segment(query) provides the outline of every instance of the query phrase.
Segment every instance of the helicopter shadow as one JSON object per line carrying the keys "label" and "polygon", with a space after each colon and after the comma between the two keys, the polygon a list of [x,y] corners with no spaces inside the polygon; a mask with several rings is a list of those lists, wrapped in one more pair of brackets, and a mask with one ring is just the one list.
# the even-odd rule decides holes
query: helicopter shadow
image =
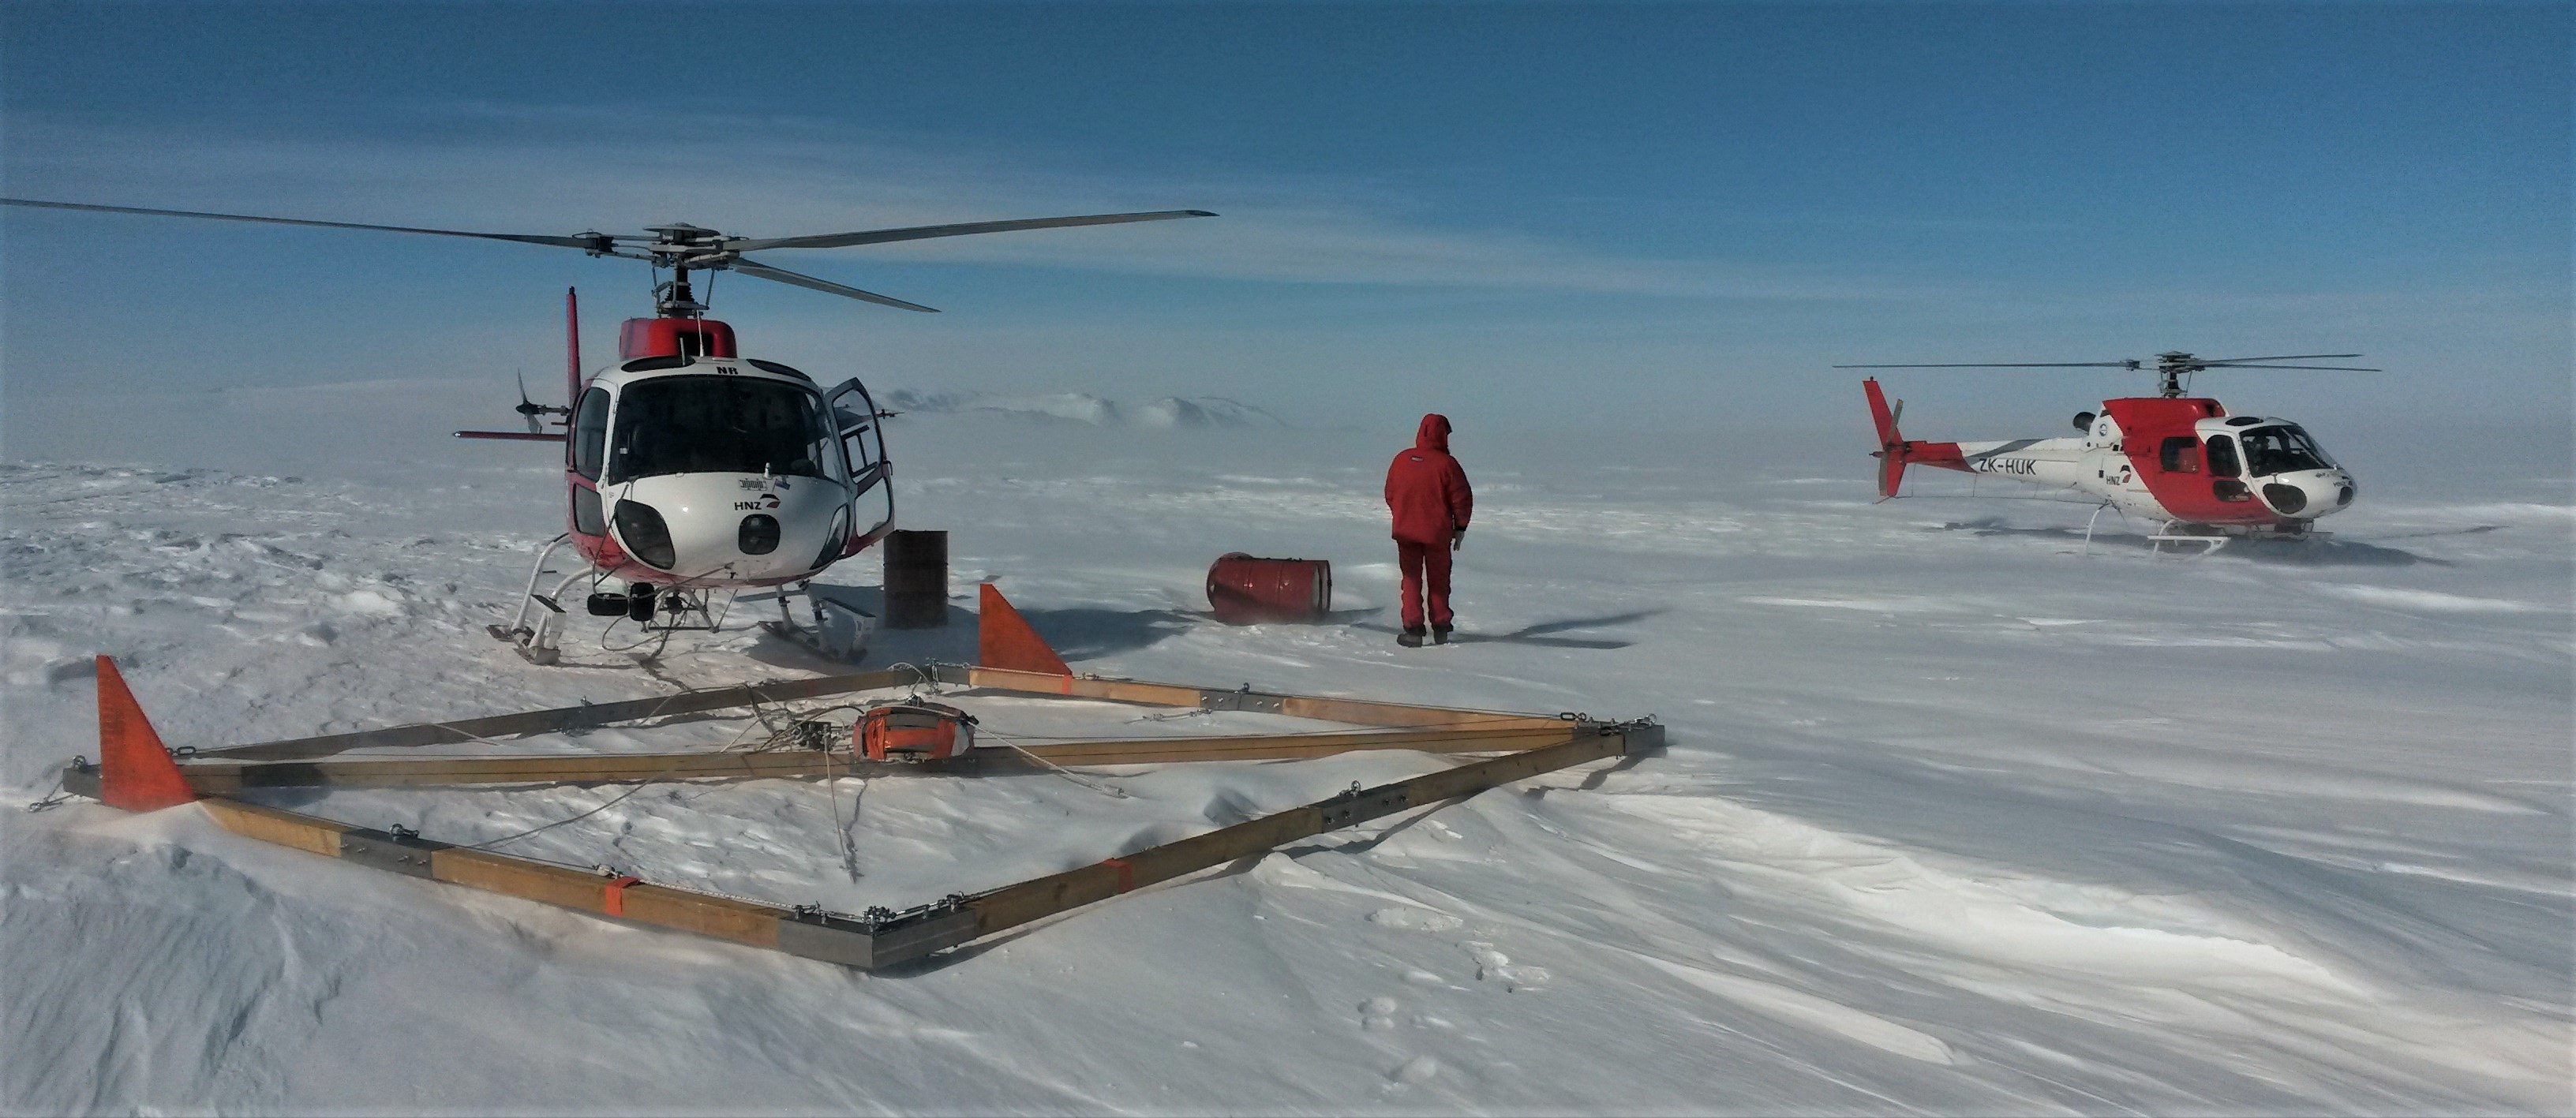
{"label": "helicopter shadow", "polygon": [[[1093,607],[1022,608],[1019,613],[1065,660],[1081,661],[1143,649],[1198,626],[1217,622],[1212,612],[1169,609],[1123,610]],[[945,624],[934,629],[874,629],[863,663],[879,666],[896,663],[974,663],[980,654],[977,614],[953,603],[947,606]],[[1631,647],[1636,641],[1556,635],[1560,633],[1626,624],[1665,612],[1657,609],[1537,623],[1509,633],[1456,632],[1452,644],[1505,643],[1576,649],[1603,650]],[[818,670],[849,670],[850,665],[834,663],[784,639],[766,637],[748,653],[753,659],[778,666]],[[1266,624],[1341,626],[1395,635],[1397,628],[1361,620],[1386,612],[1381,607],[1331,611],[1311,621]],[[879,587],[817,585],[814,592],[882,618],[883,594]]]}
{"label": "helicopter shadow", "polygon": [[1160,609],[1126,611],[1092,607],[1021,609],[1030,626],[1068,661],[1102,657],[1145,648],[1190,629],[1203,620],[1183,611]]}
{"label": "helicopter shadow", "polygon": [[[2264,563],[2307,566],[2410,566],[2419,564],[2449,567],[2458,565],[2452,561],[2422,556],[2399,548],[2331,538],[2295,540],[2248,538],[2235,540],[2213,554],[2212,558],[2231,558]],[[2086,537],[2082,530],[2058,527],[2012,527],[1998,516],[1971,521],[1944,523],[1937,531],[1965,531],[1980,537],[2017,536],[2060,540],[2081,545]],[[2090,538],[2093,545],[2150,551],[2155,543],[2144,533],[2095,531]]]}
{"label": "helicopter shadow", "polygon": [[[1052,609],[1022,609],[1022,615],[1067,660],[1104,656],[1143,648],[1200,625],[1225,624],[1212,611],[1171,609],[1119,610],[1079,607]],[[1315,619],[1258,622],[1270,625],[1311,626],[1344,626],[1379,612],[1376,608],[1330,611]]]}
{"label": "helicopter shadow", "polygon": [[[878,668],[893,664],[974,663],[980,654],[977,615],[953,602],[947,603],[941,626],[902,630],[883,626],[884,596],[881,587],[814,584],[810,592],[838,604],[858,609],[878,619],[878,627],[870,631],[865,654],[853,662],[831,660],[788,640],[767,633],[745,654],[756,661],[782,667],[845,673],[857,667]],[[775,606],[763,602],[764,618],[775,618]]]}
{"label": "helicopter shadow", "polygon": [[[1577,649],[1604,650],[1630,647],[1638,642],[1627,640],[1556,636],[1557,633],[1627,624],[1666,612],[1660,608],[1586,618],[1577,618],[1537,623],[1509,633],[1482,633],[1462,631],[1452,633],[1451,644],[1503,643]],[[1396,627],[1372,623],[1354,625],[1355,628],[1391,634],[1400,633]]]}
{"label": "helicopter shadow", "polygon": [[[1147,648],[1210,618],[1205,615],[1167,609],[1121,610],[1092,607],[1047,608],[1021,607],[1020,615],[1067,661],[1080,661]],[[943,625],[913,630],[879,627],[871,633],[864,663],[876,665],[895,663],[975,663],[980,655],[978,614],[952,601],[946,608]],[[835,602],[863,610],[881,620],[885,615],[882,587],[814,585],[813,591]],[[753,657],[782,666],[831,667],[835,665],[792,643],[773,637],[762,640]]]}

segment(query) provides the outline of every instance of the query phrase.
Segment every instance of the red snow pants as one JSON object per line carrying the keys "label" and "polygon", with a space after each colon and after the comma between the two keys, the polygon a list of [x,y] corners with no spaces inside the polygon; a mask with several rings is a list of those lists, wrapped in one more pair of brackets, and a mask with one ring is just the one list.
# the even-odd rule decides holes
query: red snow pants
{"label": "red snow pants", "polygon": [[1450,602],[1452,555],[1446,543],[1427,544],[1397,539],[1401,576],[1399,592],[1401,622],[1406,629],[1419,629],[1425,624],[1424,603],[1426,583],[1430,624],[1435,626],[1450,627],[1453,617]]}

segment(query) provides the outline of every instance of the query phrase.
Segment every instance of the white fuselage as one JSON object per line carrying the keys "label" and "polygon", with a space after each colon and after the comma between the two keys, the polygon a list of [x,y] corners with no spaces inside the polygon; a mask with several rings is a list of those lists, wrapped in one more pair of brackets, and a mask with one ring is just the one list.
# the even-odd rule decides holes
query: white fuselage
{"label": "white fuselage", "polygon": [[[857,530],[855,502],[866,490],[883,488],[882,471],[853,470],[840,420],[811,380],[772,362],[701,357],[672,364],[669,359],[630,361],[603,369],[587,382],[573,422],[574,498],[578,510],[584,485],[594,488],[605,531],[584,540],[614,540],[614,552],[603,548],[591,557],[603,570],[634,580],[683,587],[767,585],[807,578],[841,557]],[[605,394],[605,414],[594,414],[593,396]],[[873,424],[873,410],[850,430]]]}
{"label": "white fuselage", "polygon": [[2132,514],[2163,519],[2216,524],[2311,520],[2340,510],[2351,502],[2354,484],[2349,473],[2322,455],[2296,426],[2278,418],[2206,417],[2192,424],[2189,436],[2163,440],[2172,445],[2132,448],[2115,418],[2103,413],[2078,437],[1956,443],[1968,471],[2053,489],[2067,489]]}

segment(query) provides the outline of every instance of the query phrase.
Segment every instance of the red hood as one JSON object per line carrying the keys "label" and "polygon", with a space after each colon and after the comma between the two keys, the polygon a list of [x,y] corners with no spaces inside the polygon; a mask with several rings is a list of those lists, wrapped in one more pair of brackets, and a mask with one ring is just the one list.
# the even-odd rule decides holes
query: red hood
{"label": "red hood", "polygon": [[1448,453],[1448,439],[1452,429],[1450,422],[1444,415],[1433,413],[1424,416],[1419,424],[1415,446],[1419,449],[1435,450],[1444,453]]}

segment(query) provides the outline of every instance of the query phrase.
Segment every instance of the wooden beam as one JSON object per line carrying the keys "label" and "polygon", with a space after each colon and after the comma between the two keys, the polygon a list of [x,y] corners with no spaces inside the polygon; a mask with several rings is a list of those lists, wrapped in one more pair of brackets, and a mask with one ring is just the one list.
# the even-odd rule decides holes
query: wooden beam
{"label": "wooden beam", "polygon": [[[824,772],[824,754],[814,751],[704,752],[684,753],[546,755],[455,758],[343,758],[293,762],[190,761],[179,766],[191,787],[203,794],[228,794],[246,789],[289,787],[401,787],[512,784],[607,783],[672,780],[820,777]],[[904,766],[856,763],[843,756],[832,763],[836,772],[882,771]]]}
{"label": "wooden beam", "polygon": [[[374,831],[313,816],[211,796],[201,801],[216,821],[234,832],[330,857],[623,920],[766,947],[778,946],[780,921],[796,918],[794,910],[717,896],[422,839],[405,834]],[[417,854],[417,858],[387,857],[392,849]]]}
{"label": "wooden beam", "polygon": [[1537,774],[1662,744],[1662,728],[1649,723],[1618,726],[1586,726],[1589,732],[1562,743],[1352,793],[981,894],[968,900],[965,907],[977,914],[976,937],[1093,903],[1142,887],[1271,850],[1286,843],[1414,807],[1434,804]]}
{"label": "wooden beam", "polygon": [[1025,694],[1082,697],[1161,706],[1260,711],[1321,720],[1380,727],[1488,726],[1558,724],[1567,720],[1551,717],[1254,691],[1249,689],[1225,690],[1087,676],[1071,676],[978,667],[959,672],[960,681],[979,688]]}
{"label": "wooden beam", "polygon": [[1437,753],[1519,751],[1557,744],[1577,734],[1577,723],[1549,720],[1537,726],[1464,727],[1409,730],[1375,730],[1302,734],[1081,741],[1028,746],[1028,751],[1058,765],[1096,765],[1327,756],[1350,751],[1400,749]]}
{"label": "wooden beam", "polygon": [[334,858],[341,857],[342,836],[353,827],[329,820],[222,798],[203,799],[207,810],[221,826],[246,836]]}
{"label": "wooden beam", "polygon": [[[829,773],[870,776],[933,772],[960,773],[1022,771],[1042,766],[1017,750],[986,746],[958,760],[941,763],[872,762],[810,750],[558,755],[443,758],[343,758],[285,762],[191,761],[178,766],[192,789],[201,794],[229,794],[254,787],[399,787],[657,781],[661,780],[819,778]],[[1588,731],[1589,724],[1549,720],[1539,725],[1218,737],[1169,737],[1027,745],[1026,752],[1055,765],[1087,766],[1313,758],[1366,750],[1409,750],[1438,753],[1525,751],[1556,744]]]}
{"label": "wooden beam", "polygon": [[202,750],[195,755],[255,760],[287,760],[329,756],[360,748],[404,747],[471,742],[493,738],[584,729],[628,721],[855,692],[918,685],[923,673],[912,671],[877,671],[801,680],[772,681],[657,697],[482,717],[442,723],[423,723],[288,740]]}

